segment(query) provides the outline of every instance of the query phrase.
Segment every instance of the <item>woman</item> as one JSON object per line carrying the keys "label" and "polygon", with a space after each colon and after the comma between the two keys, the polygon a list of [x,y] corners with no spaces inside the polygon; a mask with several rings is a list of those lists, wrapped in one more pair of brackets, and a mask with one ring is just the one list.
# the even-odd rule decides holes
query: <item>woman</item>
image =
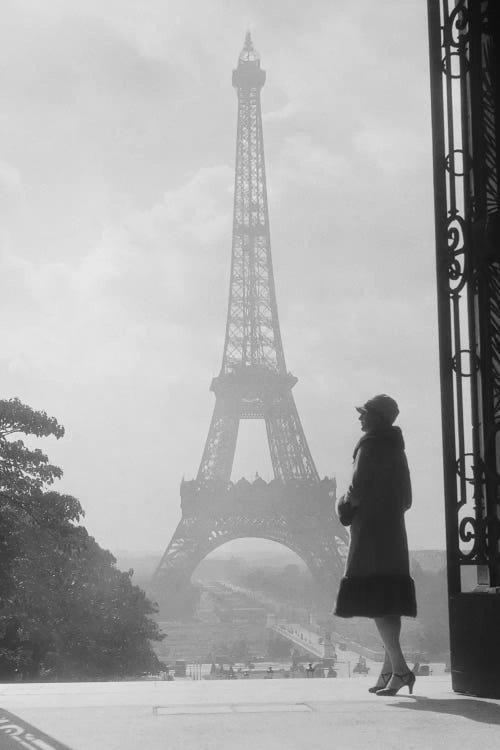
{"label": "woman", "polygon": [[414,583],[409,573],[409,559],[404,514],[411,506],[411,485],[401,429],[392,425],[399,412],[397,402],[383,393],[376,396],[357,409],[363,435],[355,447],[352,481],[345,496],[339,499],[337,509],[341,523],[351,526],[351,536],[345,574],[341,581],[334,614],[341,617],[363,616],[373,618],[385,646],[385,658],[377,683],[370,691],[382,695],[394,695],[405,685],[412,694],[415,677],[407,665],[400,646],[401,615],[416,617],[416,607]]}

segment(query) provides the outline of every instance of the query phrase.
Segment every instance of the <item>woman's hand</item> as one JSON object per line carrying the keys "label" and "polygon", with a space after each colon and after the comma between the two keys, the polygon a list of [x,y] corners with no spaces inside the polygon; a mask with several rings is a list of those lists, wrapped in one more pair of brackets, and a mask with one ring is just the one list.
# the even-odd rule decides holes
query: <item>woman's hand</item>
{"label": "woman's hand", "polygon": [[357,509],[352,504],[348,498],[347,495],[343,495],[337,500],[336,509],[337,514],[342,525],[346,526],[350,525],[355,514]]}

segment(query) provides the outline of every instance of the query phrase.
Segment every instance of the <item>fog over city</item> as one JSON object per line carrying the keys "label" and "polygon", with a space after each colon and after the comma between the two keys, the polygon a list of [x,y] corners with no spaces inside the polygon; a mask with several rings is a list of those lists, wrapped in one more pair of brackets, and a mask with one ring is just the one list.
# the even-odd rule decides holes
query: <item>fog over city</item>
{"label": "fog over city", "polygon": [[[320,476],[336,476],[340,492],[346,489],[359,428],[355,407],[376,393],[389,392],[398,402],[413,482],[414,506],[407,518],[410,548],[444,548],[444,529],[437,340],[430,117],[425,4],[417,0],[349,3],[326,0],[297,3],[233,0],[98,0],[4,0],[0,27],[1,103],[0,126],[0,175],[3,398],[15,397],[56,417],[67,429],[63,440],[45,440],[44,449],[65,474],[57,488],[77,496],[86,511],[85,526],[110,551],[162,552],[180,519],[179,482],[196,476],[214,404],[210,383],[221,367],[230,269],[237,101],[230,81],[248,28],[267,76],[262,103],[273,260],[280,322],[287,367],[299,379],[293,393]],[[264,423],[242,422],[232,478],[272,477]]]}

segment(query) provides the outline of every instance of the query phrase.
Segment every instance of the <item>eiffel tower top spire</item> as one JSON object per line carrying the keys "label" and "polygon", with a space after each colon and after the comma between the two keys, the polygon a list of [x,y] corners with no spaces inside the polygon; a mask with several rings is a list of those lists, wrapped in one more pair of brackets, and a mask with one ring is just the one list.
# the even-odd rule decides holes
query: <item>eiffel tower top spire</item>
{"label": "eiffel tower top spire", "polygon": [[244,45],[242,50],[239,56],[239,61],[244,62],[256,62],[260,61],[260,56],[258,52],[254,47],[249,29],[246,33]]}
{"label": "eiffel tower top spire", "polygon": [[233,85],[239,92],[248,92],[254,89],[258,92],[264,85],[266,77],[265,71],[261,70],[260,65],[260,56],[253,44],[250,31],[247,31],[243,48],[239,54],[237,67],[233,72]]}

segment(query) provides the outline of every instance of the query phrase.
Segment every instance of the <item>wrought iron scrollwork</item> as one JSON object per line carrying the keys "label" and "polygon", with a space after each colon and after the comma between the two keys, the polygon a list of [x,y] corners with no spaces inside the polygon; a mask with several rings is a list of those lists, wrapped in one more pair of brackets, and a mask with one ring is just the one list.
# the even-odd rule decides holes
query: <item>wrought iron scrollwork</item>
{"label": "wrought iron scrollwork", "polygon": [[459,0],[446,18],[443,28],[443,41],[445,47],[464,49],[469,42],[470,30],[470,10],[468,0]]}
{"label": "wrought iron scrollwork", "polygon": [[[463,164],[464,154],[462,149],[453,149],[453,151],[448,154],[445,159],[446,169],[455,177],[464,177],[464,168]],[[459,168],[456,167],[457,161],[461,163]]]}
{"label": "wrought iron scrollwork", "polygon": [[478,528],[479,521],[476,517],[467,516],[461,520],[459,528],[459,539],[466,544],[472,543],[472,547],[468,550],[461,549],[461,557],[463,561],[469,561],[475,558],[480,544],[480,534]]}
{"label": "wrought iron scrollwork", "polygon": [[465,453],[456,460],[456,474],[464,478],[466,482],[473,484],[477,478],[477,467],[474,463],[474,453]]}
{"label": "wrought iron scrollwork", "polygon": [[[452,357],[452,367],[455,372],[460,374],[461,378],[471,378],[475,369],[476,372],[480,367],[479,359],[476,354],[469,349],[462,349]],[[467,355],[466,359],[470,365],[469,372],[465,371],[463,365],[463,355]],[[472,453],[466,455],[473,455]]]}
{"label": "wrought iron scrollwork", "polygon": [[500,519],[495,516],[475,517],[467,516],[461,520],[459,528],[459,535],[462,542],[467,545],[473,545],[468,549],[462,549],[460,554],[462,562],[467,563],[474,561],[479,564],[497,563],[500,559],[500,553],[495,543],[498,539],[500,534]]}
{"label": "wrought iron scrollwork", "polygon": [[463,56],[460,52],[455,50],[456,51],[447,51],[445,55],[442,58],[442,62],[441,64],[443,73],[452,80],[458,80],[461,76],[461,68],[465,69],[467,72],[469,68],[469,62],[467,58]]}
{"label": "wrought iron scrollwork", "polygon": [[466,272],[465,239],[466,226],[463,217],[455,210],[449,217],[447,222],[446,233],[448,245],[447,261],[448,265],[448,275],[450,282],[450,289],[455,294],[459,293],[465,285],[467,278]]}

